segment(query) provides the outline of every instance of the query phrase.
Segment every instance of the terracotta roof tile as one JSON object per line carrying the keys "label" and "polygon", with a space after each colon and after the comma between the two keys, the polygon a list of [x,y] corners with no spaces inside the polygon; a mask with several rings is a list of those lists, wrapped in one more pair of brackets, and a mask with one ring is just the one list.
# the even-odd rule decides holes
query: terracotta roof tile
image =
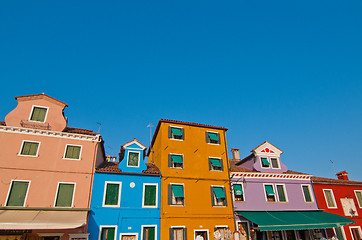
{"label": "terracotta roof tile", "polygon": [[98,133],[94,133],[92,130],[77,128],[70,127],[66,127],[63,131],[63,132],[74,133],[82,134],[91,135],[99,135]]}
{"label": "terracotta roof tile", "polygon": [[16,101],[18,98],[31,98],[35,97],[38,98],[47,97],[58,102],[58,103],[62,104],[67,107],[69,106],[65,103],[59,100],[49,96],[47,94],[43,93],[39,94],[35,94],[29,95],[17,96],[15,97]]}
{"label": "terracotta roof tile", "polygon": [[[118,168],[119,162],[105,162],[98,168],[96,168],[96,172],[109,173],[114,173],[129,174],[133,174],[138,175],[141,173],[135,173],[123,172],[119,169]],[[142,174],[155,175],[161,175],[161,173],[159,169],[155,164],[151,163],[146,163],[147,169],[142,172]]]}
{"label": "terracotta roof tile", "polygon": [[320,177],[312,177],[312,181],[313,183],[326,184],[346,185],[349,185],[362,186],[362,182],[356,181],[345,180],[339,179],[335,179]]}
{"label": "terracotta roof tile", "polygon": [[5,122],[4,121],[0,121],[0,125],[5,126],[6,126]]}

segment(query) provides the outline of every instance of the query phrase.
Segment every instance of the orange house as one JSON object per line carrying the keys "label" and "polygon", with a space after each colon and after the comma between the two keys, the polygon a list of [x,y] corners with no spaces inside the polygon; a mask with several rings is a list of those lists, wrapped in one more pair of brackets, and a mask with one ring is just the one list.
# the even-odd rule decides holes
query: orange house
{"label": "orange house", "polygon": [[161,119],[156,128],[149,152],[149,162],[155,163],[162,172],[161,185],[161,239],[202,239],[206,240],[214,239],[214,234],[229,234],[235,230],[233,216],[233,211],[229,179],[229,168],[226,135],[227,128],[177,121]]}

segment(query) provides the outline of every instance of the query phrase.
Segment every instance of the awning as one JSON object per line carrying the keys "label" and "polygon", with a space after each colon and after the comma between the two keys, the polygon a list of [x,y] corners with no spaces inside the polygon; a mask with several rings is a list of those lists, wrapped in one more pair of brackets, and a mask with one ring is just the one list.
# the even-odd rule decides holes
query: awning
{"label": "awning", "polygon": [[211,158],[210,160],[212,165],[216,167],[221,167],[221,164],[219,159],[217,159]]}
{"label": "awning", "polygon": [[87,221],[87,211],[61,211],[39,210],[0,210],[0,229],[12,229],[16,230],[23,229],[21,230],[30,229],[73,229],[85,225]]}
{"label": "awning", "polygon": [[211,140],[218,141],[219,139],[218,140],[218,135],[215,133],[210,133],[209,131],[208,135]]}
{"label": "awning", "polygon": [[355,223],[355,221],[342,216],[325,212],[317,211],[237,211],[238,214],[254,223],[258,225],[258,226],[261,231],[276,230],[285,230],[308,229],[314,229],[327,228],[338,227],[350,224]]}
{"label": "awning", "polygon": [[175,198],[176,197],[184,197],[183,188],[183,186],[181,185],[172,185],[172,190]]}
{"label": "awning", "polygon": [[171,158],[172,156],[172,161],[176,163],[183,163],[182,156],[180,155],[172,155]]}
{"label": "awning", "polygon": [[236,196],[240,196],[243,195],[243,191],[241,185],[239,184],[233,184],[234,191]]}
{"label": "awning", "polygon": [[171,128],[172,134],[176,136],[182,136],[182,132],[180,128]]}
{"label": "awning", "polygon": [[213,187],[214,192],[217,199],[227,198],[226,197],[222,187]]}

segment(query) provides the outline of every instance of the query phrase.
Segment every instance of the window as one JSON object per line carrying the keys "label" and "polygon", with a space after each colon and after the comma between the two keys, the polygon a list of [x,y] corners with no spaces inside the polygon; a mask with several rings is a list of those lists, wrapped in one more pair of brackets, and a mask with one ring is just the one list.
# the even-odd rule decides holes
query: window
{"label": "window", "polygon": [[232,238],[227,238],[228,235],[231,235],[231,232],[228,226],[217,226],[214,228],[214,232],[218,232],[220,235],[218,236],[225,236],[224,240],[225,239],[230,239]]}
{"label": "window", "polygon": [[47,114],[47,108],[41,107],[33,106],[32,112],[29,120],[34,121],[41,122],[45,122],[46,112]]}
{"label": "window", "polygon": [[270,166],[270,164],[267,158],[262,157],[261,160],[261,164],[263,168],[269,168]]}
{"label": "window", "polygon": [[101,225],[100,235],[99,240],[114,240],[116,235],[116,226],[112,226],[102,227]]}
{"label": "window", "polygon": [[265,192],[266,196],[266,198],[267,202],[276,202],[275,194],[273,185],[271,184],[265,184],[264,187]]}
{"label": "window", "polygon": [[144,184],[143,195],[143,207],[157,207],[157,184]]}
{"label": "window", "polygon": [[350,227],[351,234],[353,238],[353,240],[358,240],[362,239],[362,236],[360,227]]}
{"label": "window", "polygon": [[28,189],[30,182],[28,181],[12,181],[11,184],[7,199],[6,206],[18,206],[23,207],[25,204],[25,200],[27,195]]}
{"label": "window", "polygon": [[183,155],[177,154],[169,154],[168,157],[168,166],[172,168],[183,168]]}
{"label": "window", "polygon": [[326,200],[327,206],[329,208],[337,208],[333,192],[331,189],[323,189],[324,196]]}
{"label": "window", "polygon": [[271,162],[272,168],[278,168],[276,169],[280,168],[279,165],[278,159],[276,158],[271,158]]}
{"label": "window", "polygon": [[223,171],[223,164],[222,159],[216,158],[209,158],[209,170],[219,171]]}
{"label": "window", "polygon": [[155,240],[156,238],[156,226],[142,226],[142,240]]}
{"label": "window", "polygon": [[169,239],[172,240],[186,240],[187,238],[187,229],[184,227],[173,227],[169,229]]}
{"label": "window", "polygon": [[211,190],[212,206],[227,206],[226,194],[225,191],[224,187],[218,186],[213,186],[212,185]]}
{"label": "window", "polygon": [[120,200],[121,190],[120,192],[121,186],[121,182],[105,182],[105,186],[103,202],[103,206],[106,207],[116,207],[120,205]]}
{"label": "window", "polygon": [[334,229],[337,237],[338,239],[339,240],[345,240],[345,238],[346,240],[344,231],[343,227],[335,227]]}
{"label": "window", "polygon": [[38,154],[38,149],[40,144],[39,142],[23,141],[20,153],[20,155],[25,156],[37,156]]}
{"label": "window", "polygon": [[72,159],[79,160],[80,158],[81,150],[81,146],[69,145],[66,146],[65,156],[64,154],[64,159]]}
{"label": "window", "polygon": [[73,199],[75,183],[58,183],[57,195],[56,196],[55,207],[72,207],[73,203]]}
{"label": "window", "polygon": [[183,185],[175,184],[169,184],[168,195],[168,199],[169,205],[178,205],[183,206],[184,204],[184,192]]}
{"label": "window", "polygon": [[360,208],[362,208],[362,190],[355,190],[355,193],[359,207]]}
{"label": "window", "polygon": [[208,230],[194,230],[195,236],[195,240],[203,239],[204,240],[208,240]]}
{"label": "window", "polygon": [[245,201],[244,197],[244,193],[242,184],[233,184],[234,196],[235,201]]}
{"label": "window", "polygon": [[128,153],[128,157],[127,166],[130,167],[137,167],[139,166],[139,162],[140,156],[139,152],[135,152],[129,151]]}
{"label": "window", "polygon": [[281,202],[286,202],[288,201],[287,198],[285,186],[284,184],[277,184],[276,187],[278,195],[278,201]]}
{"label": "window", "polygon": [[310,186],[308,185],[302,185],[302,188],[305,202],[313,202],[312,196],[311,195]]}
{"label": "window", "polygon": [[168,137],[171,139],[184,140],[184,129],[179,127],[173,127],[169,126],[168,131]]}
{"label": "window", "polygon": [[220,144],[220,134],[215,132],[206,132],[206,142],[209,143],[216,144]]}

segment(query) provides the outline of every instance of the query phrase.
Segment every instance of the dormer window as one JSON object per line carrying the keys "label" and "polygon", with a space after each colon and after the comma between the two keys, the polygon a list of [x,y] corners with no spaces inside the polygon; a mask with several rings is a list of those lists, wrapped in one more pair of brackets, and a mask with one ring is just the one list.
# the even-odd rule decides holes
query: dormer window
{"label": "dormer window", "polygon": [[206,132],[206,142],[209,143],[216,144],[220,144],[220,134],[215,132]]}
{"label": "dormer window", "polygon": [[129,151],[128,153],[127,166],[130,167],[139,167],[139,164],[140,156],[139,152],[135,152]]}
{"label": "dormer window", "polygon": [[261,160],[261,164],[263,168],[269,168],[270,167],[270,163],[267,158],[262,157]]}
{"label": "dormer window", "polygon": [[169,138],[172,139],[183,140],[184,138],[184,129],[179,127],[171,127],[170,125],[169,130]]}
{"label": "dormer window", "polygon": [[271,161],[272,168],[281,168],[279,166],[279,162],[277,158],[272,158],[270,159]]}
{"label": "dormer window", "polygon": [[30,119],[28,120],[32,121],[41,122],[45,122],[45,120],[46,114],[48,109],[44,107],[33,106],[32,113],[31,111]]}

